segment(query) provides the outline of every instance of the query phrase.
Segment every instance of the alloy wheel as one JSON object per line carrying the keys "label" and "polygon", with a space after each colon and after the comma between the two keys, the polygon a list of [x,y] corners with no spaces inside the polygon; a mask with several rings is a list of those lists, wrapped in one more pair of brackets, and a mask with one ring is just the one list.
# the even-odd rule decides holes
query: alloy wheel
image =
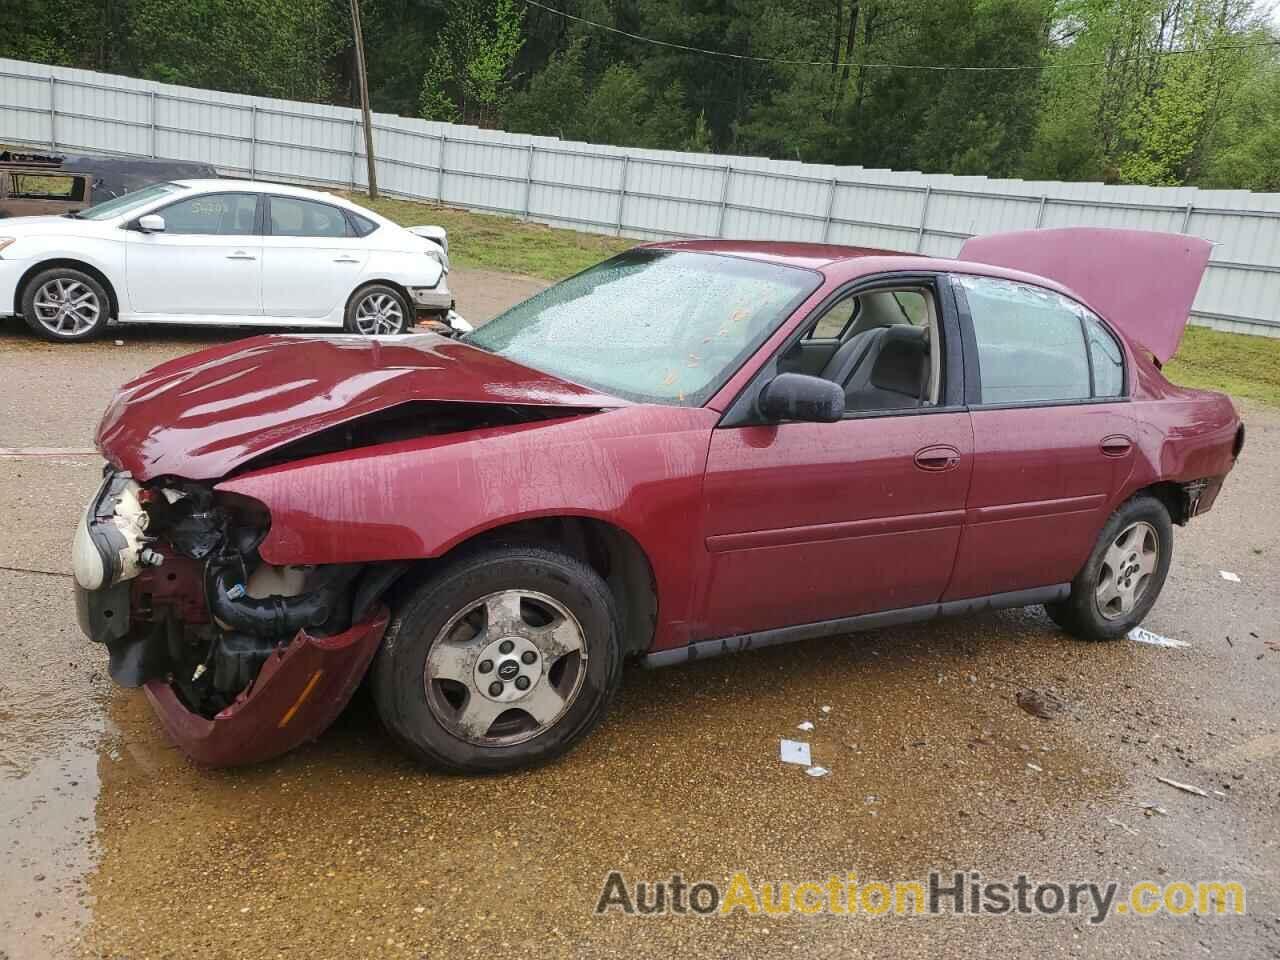
{"label": "alloy wheel", "polygon": [[65,278],[55,278],[45,283],[36,291],[33,301],[35,318],[39,324],[51,333],[61,337],[72,337],[85,334],[96,326],[101,315],[102,305],[97,294],[90,288],[77,280]]}
{"label": "alloy wheel", "polygon": [[1113,620],[1129,615],[1138,604],[1158,566],[1160,543],[1154,526],[1139,520],[1125,528],[1107,549],[1100,568],[1095,596],[1098,609],[1104,619]]}
{"label": "alloy wheel", "polygon": [[355,325],[358,332],[364,335],[393,334],[401,332],[404,327],[404,316],[403,309],[396,297],[385,293],[372,293],[364,297],[358,304],[355,313]]}
{"label": "alloy wheel", "polygon": [[572,613],[554,598],[535,591],[511,589],[486,595],[455,614],[436,636],[427,655],[424,674],[428,704],[434,715],[453,736],[480,746],[509,746],[530,740],[555,725],[577,699],[586,673],[587,651],[582,627]]}

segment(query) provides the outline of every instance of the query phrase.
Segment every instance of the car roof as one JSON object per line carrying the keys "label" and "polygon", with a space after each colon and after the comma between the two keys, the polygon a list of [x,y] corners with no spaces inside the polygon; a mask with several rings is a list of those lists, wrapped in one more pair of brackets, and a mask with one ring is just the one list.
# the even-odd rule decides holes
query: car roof
{"label": "car roof", "polygon": [[1083,297],[1050,278],[991,264],[877,248],[808,242],[696,239],[692,240],[654,241],[640,246],[652,249],[698,252],[738,257],[816,270],[832,281],[842,282],[877,273],[921,271],[973,274],[1030,283],[1065,294],[1087,304]]}
{"label": "car roof", "polygon": [[692,239],[686,240],[650,242],[641,246],[659,249],[714,253],[808,268],[819,269],[840,261],[870,256],[911,256],[900,252],[876,248],[809,242],[711,239]]}
{"label": "car roof", "polygon": [[333,194],[275,182],[233,178],[212,178],[208,179],[176,179],[170,182],[195,190],[203,191],[235,189],[267,192],[282,196],[290,196],[332,203],[353,209],[362,210],[359,206]]}

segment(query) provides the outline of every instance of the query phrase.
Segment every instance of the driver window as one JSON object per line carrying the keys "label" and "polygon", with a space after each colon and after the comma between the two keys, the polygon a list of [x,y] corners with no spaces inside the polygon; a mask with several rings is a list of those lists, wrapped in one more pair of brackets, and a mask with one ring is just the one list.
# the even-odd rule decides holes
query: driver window
{"label": "driver window", "polygon": [[839,336],[839,341],[819,374],[844,388],[847,414],[917,408],[938,404],[941,384],[941,356],[937,305],[929,288],[908,288],[899,290],[872,290],[847,299],[816,321],[808,336],[816,340],[842,321],[829,319],[831,312],[848,303],[838,334],[826,333],[828,337]]}

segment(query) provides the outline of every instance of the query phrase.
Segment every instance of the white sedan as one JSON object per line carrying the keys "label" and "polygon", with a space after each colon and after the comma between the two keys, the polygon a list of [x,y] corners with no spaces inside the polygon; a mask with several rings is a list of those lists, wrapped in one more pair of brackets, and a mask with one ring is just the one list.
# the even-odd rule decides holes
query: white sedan
{"label": "white sedan", "polygon": [[280,326],[341,329],[360,334],[404,333],[420,314],[464,332],[471,328],[452,311],[453,299],[447,284],[448,263],[446,231],[434,226],[403,228],[371,211],[332,195],[288,186],[229,179],[160,182],[74,214],[0,219],[0,315],[19,314],[37,334],[54,341],[80,341],[96,335],[110,322]]}

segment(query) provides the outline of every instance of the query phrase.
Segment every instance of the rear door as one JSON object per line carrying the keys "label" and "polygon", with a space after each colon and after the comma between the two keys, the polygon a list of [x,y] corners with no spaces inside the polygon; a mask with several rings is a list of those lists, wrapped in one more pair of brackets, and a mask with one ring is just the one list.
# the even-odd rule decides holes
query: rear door
{"label": "rear door", "polygon": [[263,308],[268,318],[318,320],[336,318],[340,323],[347,298],[361,277],[368,258],[367,243],[355,233],[343,210],[337,206],[307,199],[273,195],[268,198],[267,229],[264,237]]}
{"label": "rear door", "polygon": [[124,230],[126,245],[126,275],[132,313],[149,318],[174,317],[197,322],[203,318],[222,320],[254,320],[261,316],[261,239],[257,231],[259,194],[236,191],[195,195],[151,212],[165,219],[165,231],[146,234],[137,229]]}
{"label": "rear door", "polygon": [[[929,337],[902,317],[896,333],[939,354],[938,367],[912,366],[926,394],[922,400],[903,393],[895,404],[892,390],[847,388],[845,419],[834,423],[782,423],[736,422],[738,403],[712,435],[705,481],[706,534],[709,568],[701,636],[720,637],[936,603],[953,573],[973,460],[972,433],[960,382],[959,328],[933,277],[915,275],[898,286],[921,291],[934,306]],[[832,334],[847,324],[851,313],[847,300],[836,299],[761,374],[766,380],[779,365],[792,366],[815,332]],[[887,363],[870,381],[889,384]]]}
{"label": "rear door", "polygon": [[965,339],[966,384],[974,435],[974,466],[956,572],[944,600],[960,599],[1068,583],[1082,566],[1114,505],[1113,498],[1132,468],[1134,427],[1127,399],[1123,355],[1117,340],[1094,314],[1066,296],[1033,285],[979,276],[956,276],[955,282]]}

